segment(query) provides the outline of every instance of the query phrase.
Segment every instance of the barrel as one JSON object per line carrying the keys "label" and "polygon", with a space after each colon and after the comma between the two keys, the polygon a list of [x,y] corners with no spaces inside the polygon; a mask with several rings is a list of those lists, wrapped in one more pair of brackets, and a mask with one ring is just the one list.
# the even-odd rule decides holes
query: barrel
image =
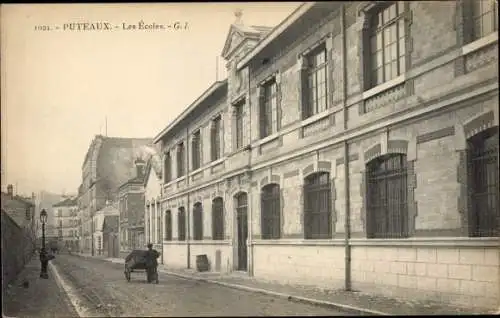
{"label": "barrel", "polygon": [[206,254],[201,254],[203,255],[197,255],[196,258],[196,267],[198,272],[208,271],[209,269],[209,265],[208,258]]}

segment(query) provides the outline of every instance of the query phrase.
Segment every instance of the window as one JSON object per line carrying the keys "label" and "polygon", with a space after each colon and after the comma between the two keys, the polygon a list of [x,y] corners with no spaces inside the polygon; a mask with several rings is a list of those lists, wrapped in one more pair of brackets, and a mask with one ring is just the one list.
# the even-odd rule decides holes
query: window
{"label": "window", "polygon": [[243,145],[243,109],[244,103],[240,103],[240,104],[234,106],[235,108],[235,150],[240,149]]}
{"label": "window", "polygon": [[261,197],[261,231],[262,239],[279,239],[281,235],[281,222],[280,217],[281,213],[280,196],[280,189],[279,185],[275,184],[269,184],[262,188]]}
{"label": "window", "polygon": [[474,0],[467,4],[471,6],[470,10],[466,10],[466,14],[471,12],[472,18],[472,41],[479,39],[488,35],[499,29],[498,28],[498,6],[497,1],[493,0]]}
{"label": "window", "polygon": [[178,178],[183,176],[185,173],[185,168],[184,163],[185,163],[184,159],[185,155],[185,150],[184,143],[182,142],[178,144],[177,151],[177,176]]}
{"label": "window", "polygon": [[[263,84],[260,90],[259,102],[260,132],[260,137],[263,138],[270,135],[277,130],[277,126],[274,125],[273,116],[274,111],[277,111],[277,87],[275,79],[273,79]],[[277,116],[274,116],[275,121]]]}
{"label": "window", "polygon": [[202,210],[202,206],[199,202],[194,205],[193,212],[193,239],[196,240],[203,240],[203,223]]}
{"label": "window", "polygon": [[221,117],[219,116],[212,121],[211,132],[211,160],[213,161],[218,160],[221,156],[221,134]]}
{"label": "window", "polygon": [[322,44],[306,55],[304,61],[305,65],[304,74],[302,74],[302,79],[304,83],[302,92],[303,96],[303,119],[307,118],[324,111],[328,108],[327,97],[327,53],[325,44]]}
{"label": "window", "polygon": [[377,11],[370,15],[370,25],[368,37],[369,44],[370,60],[368,61],[370,74],[366,77],[370,80],[369,88],[376,86],[397,77],[405,72],[405,30],[404,5],[404,1],[398,1],[382,7]]}
{"label": "window", "polygon": [[165,240],[167,241],[171,241],[172,239],[172,217],[170,209],[165,212]]}
{"label": "window", "polygon": [[30,220],[31,218],[31,208],[29,207],[27,207],[25,211],[25,216],[26,220]]}
{"label": "window", "polygon": [[170,152],[166,152],[165,154],[164,167],[164,173],[165,183],[171,181],[172,179],[171,168],[172,164],[171,161],[171,157]]}
{"label": "window", "polygon": [[220,197],[218,197],[212,200],[212,232],[213,240],[223,240],[224,238],[224,210],[223,199]]}
{"label": "window", "polygon": [[331,188],[329,178],[329,173],[323,172],[316,173],[306,178],[304,188],[304,233],[305,239],[323,239],[332,237],[331,214]]}
{"label": "window", "polygon": [[408,237],[408,217],[407,194],[407,164],[406,155],[400,154],[390,154],[374,159],[367,164],[366,177],[367,210],[366,225],[368,238],[395,238]]}
{"label": "window", "polygon": [[201,146],[200,129],[193,134],[192,139],[192,169],[195,170],[199,169],[201,165]]}
{"label": "window", "polygon": [[157,243],[161,243],[162,234],[161,233],[162,227],[161,220],[160,205],[158,202],[157,205],[156,212],[157,210],[156,217],[156,233],[157,231],[156,239],[157,237],[156,241]]}
{"label": "window", "polygon": [[180,207],[178,211],[178,240],[181,241],[185,241],[186,239],[186,218],[185,211],[184,207]]}
{"label": "window", "polygon": [[500,221],[499,202],[499,195],[498,158],[499,154],[498,145],[499,139],[497,127],[493,127],[469,138],[467,146],[469,197],[469,235],[476,237],[499,236]]}

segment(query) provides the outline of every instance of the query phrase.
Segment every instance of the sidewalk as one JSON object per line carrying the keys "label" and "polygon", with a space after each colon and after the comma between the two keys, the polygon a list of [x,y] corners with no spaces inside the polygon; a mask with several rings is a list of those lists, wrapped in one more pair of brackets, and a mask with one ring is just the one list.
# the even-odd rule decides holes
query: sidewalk
{"label": "sidewalk", "polygon": [[25,268],[23,269],[12,283],[7,286],[3,286],[3,303],[2,309],[4,317],[78,317],[78,315],[72,306],[64,290],[59,287],[50,266],[48,268],[49,279],[43,279],[39,277],[41,266],[37,256],[34,256],[32,260],[26,264]]}
{"label": "sidewalk", "polygon": [[[330,307],[343,310],[361,315],[451,315],[480,314],[476,310],[456,307],[438,302],[395,299],[382,296],[367,294],[359,292],[348,292],[341,290],[328,290],[317,288],[310,286],[288,285],[282,284],[275,282],[267,282],[253,278],[237,272],[229,274],[223,274],[211,272],[198,272],[193,269],[173,269],[160,264],[158,270],[171,275],[189,279],[194,279],[213,283],[232,288],[267,294],[291,300],[305,302],[317,305]],[[116,263],[124,263],[124,259],[114,258],[105,258],[104,260]]]}

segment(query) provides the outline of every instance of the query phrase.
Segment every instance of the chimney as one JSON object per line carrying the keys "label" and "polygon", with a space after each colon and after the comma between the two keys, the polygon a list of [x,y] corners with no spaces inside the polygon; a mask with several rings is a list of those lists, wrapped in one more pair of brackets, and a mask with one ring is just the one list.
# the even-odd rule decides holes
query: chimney
{"label": "chimney", "polygon": [[145,161],[139,158],[137,158],[134,163],[136,167],[136,173],[137,177],[143,177],[145,165]]}
{"label": "chimney", "polygon": [[234,23],[236,25],[243,25],[242,17],[243,13],[243,11],[239,8],[235,10],[234,14],[236,18],[236,19]]}
{"label": "chimney", "polygon": [[11,184],[10,183],[7,187],[7,192],[8,196],[13,197],[13,185]]}

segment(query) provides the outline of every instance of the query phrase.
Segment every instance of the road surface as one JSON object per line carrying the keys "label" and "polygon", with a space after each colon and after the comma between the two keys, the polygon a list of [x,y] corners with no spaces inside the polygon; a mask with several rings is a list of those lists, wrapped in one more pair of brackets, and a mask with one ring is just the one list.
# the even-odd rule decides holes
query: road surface
{"label": "road surface", "polygon": [[77,292],[72,297],[78,296],[84,307],[89,308],[92,316],[106,316],[110,317],[123,316],[259,316],[301,316],[320,315],[335,316],[346,315],[346,313],[327,308],[294,302],[272,296],[233,289],[215,284],[192,280],[188,280],[159,273],[159,284],[147,284],[144,272],[133,272],[131,281],[127,283],[123,271],[123,265],[100,260],[69,255],[59,254],[52,262],[63,281],[72,290]]}

